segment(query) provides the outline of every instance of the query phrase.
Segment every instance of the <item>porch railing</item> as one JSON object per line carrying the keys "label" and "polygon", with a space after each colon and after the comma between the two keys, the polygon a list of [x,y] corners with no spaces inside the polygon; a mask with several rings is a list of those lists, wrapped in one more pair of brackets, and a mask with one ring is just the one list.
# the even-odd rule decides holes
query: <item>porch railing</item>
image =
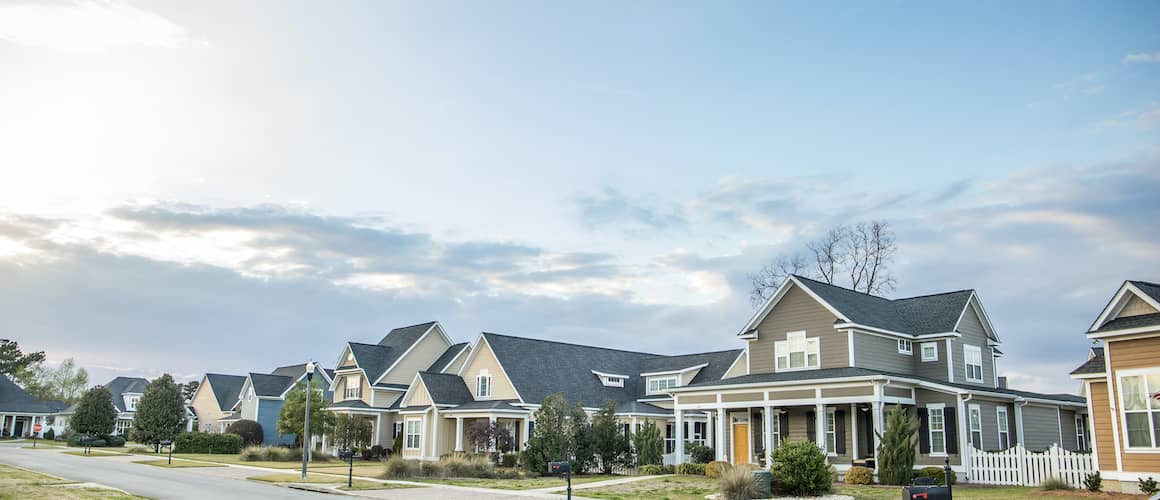
{"label": "porch railing", "polygon": [[1074,452],[1063,449],[1054,444],[1045,452],[1032,452],[1018,445],[1007,450],[991,452],[974,449],[970,451],[971,475],[971,482],[981,484],[1037,486],[1047,479],[1052,477],[1060,479],[1077,488],[1082,487],[1085,476],[1097,470],[1091,453]]}

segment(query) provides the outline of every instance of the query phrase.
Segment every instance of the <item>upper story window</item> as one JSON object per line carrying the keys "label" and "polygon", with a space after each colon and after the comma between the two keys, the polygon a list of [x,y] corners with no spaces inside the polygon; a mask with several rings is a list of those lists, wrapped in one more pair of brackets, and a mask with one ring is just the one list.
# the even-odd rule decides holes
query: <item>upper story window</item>
{"label": "upper story window", "polygon": [[613,387],[624,387],[624,378],[605,375],[600,376],[601,381],[604,386]]}
{"label": "upper story window", "polygon": [[926,362],[938,361],[938,348],[936,342],[928,342],[920,345],[921,361]]}
{"label": "upper story window", "polygon": [[133,395],[131,396],[126,396],[125,400],[126,404],[126,410],[130,412],[135,411],[138,401],[139,403],[140,396]]}
{"label": "upper story window", "polygon": [[965,369],[966,379],[973,382],[983,382],[982,365],[982,356],[980,346],[964,346]]}
{"label": "upper story window", "polygon": [[1128,448],[1160,448],[1160,402],[1154,395],[1160,391],[1160,370],[1149,373],[1137,373],[1120,374],[1119,381],[1122,401],[1121,408],[1126,431]]}
{"label": "upper story window", "polygon": [[483,398],[492,396],[492,378],[487,370],[481,370],[476,380],[476,397]]}
{"label": "upper story window", "polygon": [[904,354],[911,355],[913,351],[912,350],[912,341],[904,339],[898,339],[898,353]]}
{"label": "upper story window", "polygon": [[778,371],[783,371],[819,368],[819,337],[806,337],[806,331],[787,332],[787,340],[775,342],[776,366]]}
{"label": "upper story window", "polygon": [[361,383],[362,379],[360,375],[356,374],[346,376],[345,390],[344,399],[361,399]]}
{"label": "upper story window", "polygon": [[648,394],[660,394],[665,393],[668,389],[678,387],[679,385],[679,377],[675,376],[650,377],[648,381]]}

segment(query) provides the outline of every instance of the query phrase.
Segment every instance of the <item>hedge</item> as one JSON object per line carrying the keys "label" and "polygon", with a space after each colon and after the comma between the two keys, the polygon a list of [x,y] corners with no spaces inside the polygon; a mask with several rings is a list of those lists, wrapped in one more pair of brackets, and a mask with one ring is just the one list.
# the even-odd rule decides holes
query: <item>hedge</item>
{"label": "hedge", "polygon": [[676,466],[675,473],[681,475],[706,475],[706,464],[698,463],[681,463]]}
{"label": "hedge", "polygon": [[236,434],[215,434],[200,432],[187,432],[179,435],[174,442],[174,452],[180,453],[239,454],[243,446],[243,438]]}

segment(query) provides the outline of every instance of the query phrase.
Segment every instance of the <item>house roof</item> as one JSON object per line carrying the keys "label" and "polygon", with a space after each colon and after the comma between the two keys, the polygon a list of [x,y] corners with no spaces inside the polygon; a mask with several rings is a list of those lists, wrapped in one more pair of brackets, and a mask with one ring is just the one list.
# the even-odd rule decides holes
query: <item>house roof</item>
{"label": "house roof", "polygon": [[709,380],[718,380],[722,378],[739,355],[743,354],[743,348],[730,350],[675,356],[661,356],[642,360],[638,373],[650,373],[670,371],[679,371],[708,363],[701,369],[690,383]]}
{"label": "house roof", "polygon": [[393,329],[376,344],[369,344],[353,342],[347,343],[359,367],[366,372],[368,379],[373,383],[422,337],[436,323],[432,321],[425,323]]}
{"label": "house roof", "polygon": [[44,401],[37,399],[29,394],[5,375],[0,373],[0,413],[55,413],[66,408],[64,403],[57,401]]}
{"label": "house roof", "polygon": [[1160,302],[1160,284],[1143,281],[1133,280],[1128,280],[1139,289],[1153,299]]}
{"label": "house roof", "polygon": [[664,416],[669,416],[673,415],[673,411],[650,404],[636,401],[619,403],[615,410],[615,414],[638,414]]}
{"label": "house roof", "polygon": [[455,344],[447,348],[436,361],[431,364],[427,371],[434,372],[442,372],[447,365],[466,348],[470,345],[465,341],[464,343]]}
{"label": "house roof", "polygon": [[109,391],[112,396],[113,403],[118,412],[126,412],[123,395],[128,393],[137,394],[143,394],[145,387],[150,383],[147,379],[135,377],[125,377],[119,376],[104,385]]}
{"label": "house roof", "polygon": [[1094,332],[1102,332],[1160,325],[1160,313],[1151,313],[1142,315],[1128,316],[1120,317],[1105,323]]}
{"label": "house roof", "polygon": [[296,382],[296,378],[290,376],[255,373],[250,373],[249,376],[254,393],[258,396],[271,397],[279,397]]}
{"label": "house roof", "polygon": [[240,391],[246,380],[246,376],[207,373],[205,377],[221,410],[225,411],[233,408],[240,398]]}
{"label": "house roof", "polygon": [[481,400],[479,401],[468,401],[455,407],[454,410],[494,410],[517,411],[528,411],[527,409],[516,407],[512,405],[516,400]]}
{"label": "house roof", "polygon": [[419,372],[418,375],[426,388],[434,404],[447,404],[456,405],[473,400],[472,396],[463,379],[457,375],[432,372]]}
{"label": "house roof", "polygon": [[917,335],[952,332],[973,293],[973,289],[896,299],[887,299],[795,275],[796,280],[854,323],[896,332]]}
{"label": "house roof", "polygon": [[1105,373],[1106,369],[1104,350],[1102,347],[1093,347],[1091,350],[1091,355],[1087,361],[1071,372],[1071,375],[1084,375]]}

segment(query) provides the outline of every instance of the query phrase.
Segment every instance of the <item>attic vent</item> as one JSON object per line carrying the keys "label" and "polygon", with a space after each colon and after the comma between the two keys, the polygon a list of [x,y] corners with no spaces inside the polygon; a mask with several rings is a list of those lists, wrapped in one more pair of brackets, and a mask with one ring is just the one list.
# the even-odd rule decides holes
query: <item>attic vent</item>
{"label": "attic vent", "polygon": [[629,377],[623,375],[612,374],[600,372],[594,370],[591,372],[598,377],[603,385],[607,387],[615,387],[624,388],[625,380]]}

